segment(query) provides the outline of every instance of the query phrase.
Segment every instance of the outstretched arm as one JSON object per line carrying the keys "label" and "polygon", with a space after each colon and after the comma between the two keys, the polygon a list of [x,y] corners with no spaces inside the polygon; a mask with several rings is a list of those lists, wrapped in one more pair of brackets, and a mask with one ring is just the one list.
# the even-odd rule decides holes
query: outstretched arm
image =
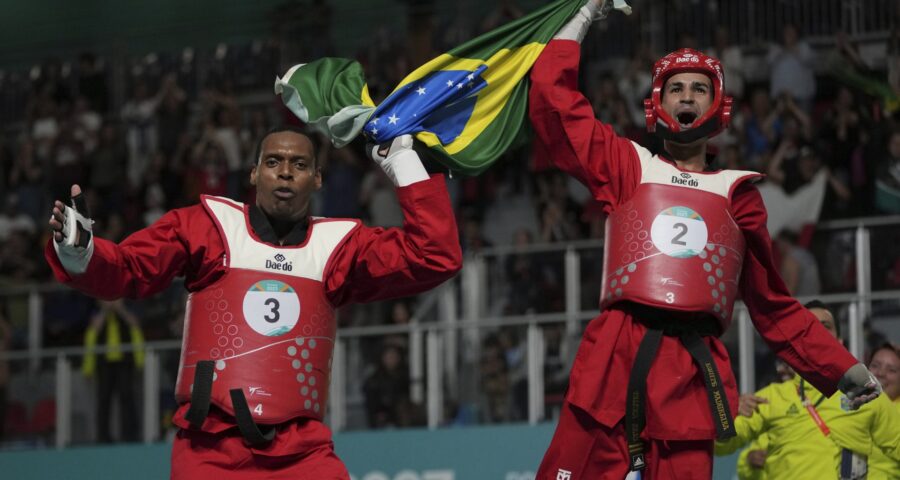
{"label": "outstretched arm", "polygon": [[[192,250],[186,237],[191,229],[204,237],[214,226],[211,220],[198,208],[192,216],[191,209],[176,210],[168,213],[153,225],[131,235],[120,244],[94,237],[91,231],[91,222],[84,207],[78,207],[81,213],[73,211],[73,207],[56,200],[49,223],[53,235],[45,248],[45,257],[58,281],[65,283],[93,297],[109,300],[124,297],[145,297],[164,289],[175,276],[184,275],[189,264],[200,265],[206,249],[201,247]],[[73,197],[78,198],[82,190],[75,184],[72,188]],[[211,269],[212,265],[206,264],[203,268]]]}
{"label": "outstretched arm", "polygon": [[734,193],[733,212],[747,243],[740,286],[742,298],[747,306],[755,326],[772,350],[818,390],[829,396],[835,392],[841,378],[857,361],[817,320],[811,313],[791,297],[774,264],[771,242],[766,226],[767,214],[758,190],[752,185],[744,184]]}

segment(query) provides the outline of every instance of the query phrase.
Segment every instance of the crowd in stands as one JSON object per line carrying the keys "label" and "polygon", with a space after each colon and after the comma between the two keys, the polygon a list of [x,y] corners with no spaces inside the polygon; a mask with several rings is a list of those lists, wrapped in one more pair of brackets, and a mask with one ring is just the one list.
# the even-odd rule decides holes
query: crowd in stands
{"label": "crowd in stands", "polygon": [[[0,140],[0,287],[50,282],[50,273],[41,253],[48,239],[46,224],[51,200],[68,198],[70,184],[79,183],[88,194],[97,236],[116,241],[157,220],[165,211],[196,203],[200,194],[221,195],[252,203],[248,171],[255,162],[256,144],[269,126],[296,121],[271,92],[271,80],[292,64],[333,53],[329,40],[334,23],[326,2],[313,2],[320,20],[303,30],[302,48],[266,43],[219,47],[209,68],[198,72],[192,50],[143,58],[131,63],[123,99],[114,101],[109,63],[89,52],[77,58],[46,60],[30,72],[23,107]],[[896,31],[887,41],[887,63],[868,65],[852,39],[839,33],[827,47],[814,50],[795,25],[785,24],[782,37],[758,53],[769,73],[750,72],[746,47],[730,44],[726,28],[717,29],[712,45],[699,45],[693,36],[681,35],[675,47],[699,47],[722,59],[726,72],[726,91],[735,98],[733,128],[716,138],[712,166],[761,171],[787,198],[821,176],[826,185],[821,220],[900,212],[876,197],[876,179],[900,187],[900,37]],[[604,214],[585,188],[553,169],[527,145],[512,151],[485,173],[472,179],[454,174],[450,182],[463,248],[468,255],[489,252],[492,246],[516,246],[522,250],[495,259],[490,267],[502,284],[493,313],[513,315],[564,311],[563,256],[529,253],[528,245],[603,238]],[[354,53],[365,69],[370,92],[377,102],[420,62],[523,13],[512,1],[505,1],[479,24],[459,15],[439,22],[428,8],[410,8],[410,30],[399,34],[384,27]],[[337,150],[317,136],[324,186],[314,201],[314,215],[362,218],[366,223],[389,227],[403,224],[391,182],[365,156],[360,141]],[[620,134],[659,151],[661,144],[645,132],[642,102],[649,92],[651,63],[664,52],[638,44],[615,59],[584,57],[581,84],[599,119],[610,124]],[[773,232],[788,285],[797,296],[855,289],[852,234],[811,235],[809,230]],[[373,427],[420,425],[425,423],[423,409],[410,401],[408,339],[396,334],[364,345],[365,373],[357,387],[365,402],[366,423]],[[502,329],[484,337],[480,347],[481,402],[474,407],[477,422],[500,422],[526,419],[524,334],[517,329]],[[44,292],[44,346],[81,345],[97,303],[67,290]],[[151,302],[132,302],[147,341],[177,338],[185,295],[176,288]],[[545,381],[548,406],[562,401],[572,350],[561,325],[545,328]],[[352,309],[339,315],[341,326],[409,323],[416,299]],[[8,294],[0,312],[10,325],[0,329],[0,348],[25,349],[27,344],[27,299]],[[873,257],[873,287],[900,288],[900,257],[895,247],[891,258]],[[599,295],[589,279],[598,275],[602,258],[597,254],[583,270],[588,305]],[[873,235],[873,249],[900,241],[900,226]],[[465,422],[465,406],[448,407],[448,422]],[[0,361],[0,393],[8,377]],[[403,55],[414,39],[428,40]]]}

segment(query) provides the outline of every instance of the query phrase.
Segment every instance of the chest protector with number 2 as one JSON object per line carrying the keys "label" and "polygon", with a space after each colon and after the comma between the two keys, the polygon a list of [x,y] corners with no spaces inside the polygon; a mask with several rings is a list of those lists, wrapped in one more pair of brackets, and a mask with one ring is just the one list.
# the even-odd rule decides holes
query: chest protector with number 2
{"label": "chest protector with number 2", "polygon": [[199,361],[211,360],[215,362],[210,402],[233,416],[235,411],[228,391],[238,388],[242,390],[256,423],[275,424],[299,417],[322,419],[328,396],[332,356],[336,331],[333,308],[325,296],[323,274],[329,259],[359,222],[349,220],[312,219],[306,244],[293,247],[276,247],[254,239],[249,230],[246,211],[242,204],[218,197],[203,197],[202,203],[215,222],[226,247],[226,273],[220,280],[190,295],[185,315],[186,324],[176,389],[178,403],[190,402],[195,369]]}
{"label": "chest protector with number 2", "polygon": [[725,170],[711,173],[685,172],[655,156],[642,159],[641,182],[630,199],[610,214],[606,224],[606,247],[604,251],[604,270],[601,297],[601,309],[620,301],[629,301],[670,310],[710,313],[718,320],[724,331],[730,323],[745,251],[745,240],[730,211],[730,197],[735,187],[743,181],[762,176],[753,172]]}

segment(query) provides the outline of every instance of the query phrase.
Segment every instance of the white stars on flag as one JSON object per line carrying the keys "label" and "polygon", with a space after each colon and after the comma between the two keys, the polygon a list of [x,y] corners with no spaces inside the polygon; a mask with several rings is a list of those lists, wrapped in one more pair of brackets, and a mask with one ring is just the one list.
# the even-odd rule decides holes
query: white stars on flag
{"label": "white stars on flag", "polygon": [[419,87],[416,91],[420,96],[425,94],[426,92],[426,88],[422,87]]}
{"label": "white stars on flag", "polygon": [[392,124],[396,124],[399,119],[396,115],[392,113],[388,120],[389,120],[389,124],[394,125]]}
{"label": "white stars on flag", "polygon": [[454,84],[455,83],[451,80],[448,80],[446,83],[448,87],[452,87]]}

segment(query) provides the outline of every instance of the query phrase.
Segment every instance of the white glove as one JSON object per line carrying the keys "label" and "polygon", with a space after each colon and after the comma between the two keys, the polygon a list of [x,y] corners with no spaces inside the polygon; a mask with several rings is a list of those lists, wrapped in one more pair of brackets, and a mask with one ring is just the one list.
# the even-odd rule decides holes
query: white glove
{"label": "white glove", "polygon": [[62,232],[62,240],[53,242],[54,248],[61,263],[68,273],[75,274],[80,274],[85,272],[90,261],[94,248],[92,229],[93,220],[89,219],[90,215],[83,193],[71,198],[71,206],[65,206]]}
{"label": "white glove", "polygon": [[882,387],[878,381],[870,371],[863,364],[859,363],[847,370],[841,378],[838,384],[839,390],[845,394],[850,402],[850,407],[855,410],[864,404],[875,399],[882,391]]}
{"label": "white glove", "polygon": [[591,23],[606,18],[610,12],[614,9],[621,11],[627,15],[631,14],[631,7],[627,4],[625,0],[604,0],[601,7],[596,0],[588,0],[586,4],[578,11],[566,25],[564,25],[554,37],[554,39],[573,40],[581,43],[585,36]]}
{"label": "white glove", "polygon": [[393,139],[390,144],[375,145],[371,144],[367,145],[367,153],[384,171],[396,186],[403,187],[421,181],[429,179],[429,176],[417,153],[413,149],[413,137],[409,135],[403,135]]}

